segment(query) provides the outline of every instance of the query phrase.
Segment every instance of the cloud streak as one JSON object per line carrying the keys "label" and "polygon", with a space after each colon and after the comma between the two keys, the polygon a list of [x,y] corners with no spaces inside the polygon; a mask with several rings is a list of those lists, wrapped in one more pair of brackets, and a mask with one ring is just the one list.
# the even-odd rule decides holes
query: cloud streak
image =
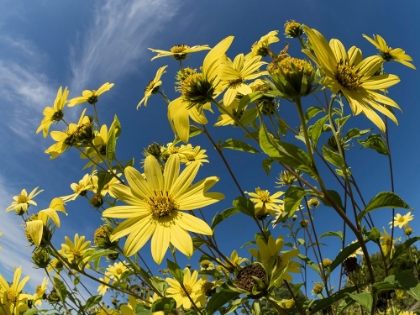
{"label": "cloud streak", "polygon": [[92,88],[107,81],[115,82],[122,75],[134,71],[133,64],[148,50],[144,42],[151,39],[161,28],[169,20],[176,14],[179,6],[176,1],[159,0],[151,1],[132,1],[121,2],[109,0],[103,5],[95,9],[95,14],[91,27],[78,45],[81,49],[72,47],[71,69],[73,76],[71,88],[77,90]]}

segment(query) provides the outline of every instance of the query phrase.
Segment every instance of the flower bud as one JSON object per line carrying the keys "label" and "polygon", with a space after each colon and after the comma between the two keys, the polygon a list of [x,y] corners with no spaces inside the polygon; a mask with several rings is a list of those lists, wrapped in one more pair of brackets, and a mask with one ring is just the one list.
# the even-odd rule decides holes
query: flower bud
{"label": "flower bud", "polygon": [[111,242],[109,238],[113,230],[111,226],[106,224],[102,226],[95,230],[94,234],[94,238],[93,238],[95,246],[105,249],[113,248],[117,243],[117,241]]}
{"label": "flower bud", "polygon": [[33,253],[32,257],[32,261],[35,265],[36,267],[41,268],[45,268],[49,265],[51,261],[51,257],[47,249],[43,248],[37,248]]}

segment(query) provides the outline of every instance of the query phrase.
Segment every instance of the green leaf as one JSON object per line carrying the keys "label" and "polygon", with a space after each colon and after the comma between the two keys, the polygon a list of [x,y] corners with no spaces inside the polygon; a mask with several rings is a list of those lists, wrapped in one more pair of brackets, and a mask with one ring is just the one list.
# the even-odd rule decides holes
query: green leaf
{"label": "green leaf", "polygon": [[254,102],[264,96],[261,92],[253,92],[242,97],[241,99],[238,107],[238,111],[242,110],[243,109],[248,105],[253,102]]}
{"label": "green leaf", "polygon": [[239,211],[249,216],[254,217],[255,215],[255,210],[254,205],[251,200],[243,196],[239,196],[241,197],[237,197],[233,202],[233,207]]}
{"label": "green leaf", "polygon": [[362,136],[368,133],[372,130],[372,128],[361,130],[357,128],[352,128],[348,130],[344,138],[346,142],[347,141],[350,140],[354,138]]}
{"label": "green leaf", "polygon": [[343,239],[343,235],[342,231],[336,231],[338,232],[332,231],[328,231],[330,232],[326,232],[322,234],[319,238],[320,239],[324,237],[333,236],[339,237],[342,241]]}
{"label": "green leaf", "polygon": [[349,306],[355,303],[355,301],[353,299],[349,298],[345,298],[345,299],[341,301],[337,309],[337,315],[343,314],[341,313]]}
{"label": "green leaf", "polygon": [[229,208],[220,213],[218,213],[216,214],[213,219],[211,224],[211,228],[213,229],[220,223],[231,216],[240,212],[238,208]]}
{"label": "green leaf", "polygon": [[183,280],[184,276],[183,270],[174,262],[173,262],[168,259],[167,260],[167,266],[171,274],[179,283],[183,284]]}
{"label": "green leaf", "polygon": [[209,301],[207,305],[207,315],[211,315],[213,314],[221,307],[225,304],[233,300],[241,294],[228,288],[226,284],[223,284],[220,288],[220,290],[213,295]]}
{"label": "green leaf", "polygon": [[315,271],[320,275],[320,270],[318,266],[308,257],[302,254],[298,254],[298,257],[306,263],[309,267]]}
{"label": "green leaf", "polygon": [[106,256],[111,254],[115,254],[119,253],[114,250],[108,249],[100,249],[92,248],[90,249],[84,253],[83,258],[87,258],[86,261],[86,262],[90,262],[100,257]]}
{"label": "green leaf", "polygon": [[102,296],[100,295],[95,295],[90,297],[89,297],[85,304],[84,309],[86,310],[100,303],[102,299]]}
{"label": "green leaf", "polygon": [[228,139],[220,146],[223,148],[224,148],[241,151],[252,153],[259,153],[259,151],[248,144],[244,142],[234,139]]}
{"label": "green leaf", "polygon": [[[361,247],[358,241],[356,241],[356,242],[349,245],[342,250],[333,261],[329,267],[327,269],[327,276],[338,266],[353,253],[359,248]],[[365,243],[369,243],[369,240],[366,240]]]}
{"label": "green leaf", "polygon": [[372,308],[373,300],[372,294],[370,293],[364,293],[354,294],[348,293],[348,297],[352,299],[362,306],[370,312]]}
{"label": "green leaf", "polygon": [[116,147],[116,139],[117,139],[115,130],[111,130],[110,133],[107,144],[106,145],[106,158],[109,164],[111,165],[113,160]]}
{"label": "green leaf", "polygon": [[284,212],[288,214],[287,217],[291,217],[299,207],[304,196],[310,192],[306,191],[302,188],[295,186],[290,186],[287,190],[284,196]]}
{"label": "green leaf", "polygon": [[138,315],[151,315],[152,313],[150,308],[143,304],[137,304],[134,309],[135,314]]}
{"label": "green leaf", "polygon": [[99,170],[97,174],[98,178],[98,184],[97,193],[100,193],[105,185],[109,183],[110,181],[114,176],[109,171],[103,170]]}
{"label": "green leaf", "polygon": [[115,131],[115,135],[117,139],[120,136],[121,132],[121,124],[117,117],[117,115],[114,115],[114,119],[113,122],[110,127],[110,132],[111,130]]}
{"label": "green leaf", "polygon": [[258,115],[258,111],[256,107],[254,107],[252,108],[244,111],[244,112],[240,118],[239,120],[242,125],[247,126],[254,121],[255,121],[255,119]]}
{"label": "green leaf", "polygon": [[54,287],[56,290],[56,292],[59,297],[61,301],[64,301],[66,297],[68,292],[65,285],[63,281],[56,277],[53,278],[54,283]]}
{"label": "green leaf", "polygon": [[311,130],[311,134],[312,144],[313,147],[317,147],[316,146],[323,130],[324,125],[326,121],[328,118],[328,116],[326,116],[316,121]]}
{"label": "green leaf", "polygon": [[271,168],[271,164],[275,161],[273,159],[269,158],[266,159],[262,161],[262,166],[267,175],[270,175]]}
{"label": "green leaf", "polygon": [[385,155],[389,155],[389,152],[385,143],[382,136],[378,134],[372,134],[365,139],[367,140],[357,140],[363,147],[364,148],[369,148],[374,150],[381,154]]}
{"label": "green leaf", "polygon": [[305,114],[305,118],[306,122],[310,120],[312,118],[319,113],[324,111],[324,110],[318,107],[313,106],[308,108]]}
{"label": "green leaf", "polygon": [[349,293],[356,291],[357,287],[355,286],[351,286],[353,287],[348,287],[341,290],[335,293],[330,295],[329,297],[319,300],[316,301],[311,309],[310,314],[312,315],[334,303],[337,302],[343,298]]}
{"label": "green leaf", "polygon": [[152,313],[155,312],[160,311],[171,312],[171,311],[176,309],[176,302],[174,298],[170,297],[164,297],[159,299],[153,303],[151,309]]}
{"label": "green leaf", "polygon": [[394,254],[390,260],[389,267],[393,266],[392,265],[397,259],[401,254],[406,253],[406,252],[410,247],[413,244],[419,240],[420,240],[420,236],[416,236],[418,237],[413,237],[407,240],[398,246],[397,245],[396,250]]}
{"label": "green leaf", "polygon": [[396,194],[392,192],[381,192],[375,196],[366,206],[366,207],[363,211],[359,213],[357,217],[360,222],[365,215],[374,210],[382,208],[402,208],[412,210],[412,208],[406,203]]}
{"label": "green leaf", "polygon": [[261,305],[259,299],[258,299],[254,300],[254,301],[252,305],[252,315],[259,315],[263,314]]}
{"label": "green leaf", "polygon": [[344,125],[351,116],[352,115],[350,115],[340,118],[335,119],[335,122],[340,128],[344,126]]}
{"label": "green leaf", "polygon": [[341,155],[331,150],[324,145],[322,148],[323,154],[325,159],[329,162],[335,166],[340,168],[344,168],[345,166],[344,160],[343,159]]}
{"label": "green leaf", "polygon": [[420,283],[418,284],[414,287],[413,287],[406,291],[408,294],[418,301],[420,301]]}
{"label": "green leaf", "polygon": [[[336,204],[342,209],[344,209],[344,207],[342,203],[341,197],[339,193],[333,190],[327,190],[328,194],[334,202]],[[329,201],[328,201],[324,198],[320,198],[323,203],[325,206],[332,207],[332,206]]]}
{"label": "green leaf", "polygon": [[411,271],[403,271],[393,275],[391,275],[385,278],[384,281],[387,282],[391,283],[396,284],[401,288],[408,290],[408,289],[416,287],[419,282]]}
{"label": "green leaf", "polygon": [[262,125],[259,132],[259,136],[260,146],[263,151],[269,156],[274,159],[291,167],[302,171],[308,174],[312,177],[316,177],[316,172],[313,165],[311,160],[305,151],[294,145],[289,143],[281,142],[273,137],[271,134],[267,133],[264,125]]}

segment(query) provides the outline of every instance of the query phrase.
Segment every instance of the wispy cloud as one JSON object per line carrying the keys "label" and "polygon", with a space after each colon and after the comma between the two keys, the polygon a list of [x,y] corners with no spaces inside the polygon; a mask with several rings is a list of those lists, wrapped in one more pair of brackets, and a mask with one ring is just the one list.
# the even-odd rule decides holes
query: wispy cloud
{"label": "wispy cloud", "polygon": [[102,6],[95,9],[95,14],[90,29],[86,31],[81,43],[78,43],[77,47],[73,47],[71,62],[71,67],[73,78],[71,86],[72,90],[80,90],[88,88],[93,88],[97,85],[107,81],[113,82],[122,75],[134,71],[134,62],[147,52],[146,41],[151,39],[164,25],[167,21],[174,17],[180,6],[179,2],[174,0],[136,1],[116,1],[108,0]]}
{"label": "wispy cloud", "polygon": [[13,278],[13,269],[22,266],[22,276],[30,275],[30,280],[29,284],[33,289],[42,282],[44,275],[44,270],[34,269],[31,260],[31,250],[28,246],[28,242],[25,236],[22,219],[12,213],[7,213],[3,210],[10,204],[7,203],[13,195],[9,191],[5,181],[1,176],[0,179],[0,231],[4,233],[0,238],[0,244],[2,248],[0,251],[0,271],[6,279],[11,281]]}

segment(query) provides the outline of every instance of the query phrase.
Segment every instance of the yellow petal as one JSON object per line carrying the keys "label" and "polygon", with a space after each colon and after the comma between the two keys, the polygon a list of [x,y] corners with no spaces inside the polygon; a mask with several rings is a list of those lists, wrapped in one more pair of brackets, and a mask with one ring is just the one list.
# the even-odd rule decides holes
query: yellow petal
{"label": "yellow petal", "polygon": [[169,246],[170,239],[171,233],[170,228],[163,225],[157,225],[152,238],[151,247],[152,256],[154,260],[157,264],[161,263]]}

